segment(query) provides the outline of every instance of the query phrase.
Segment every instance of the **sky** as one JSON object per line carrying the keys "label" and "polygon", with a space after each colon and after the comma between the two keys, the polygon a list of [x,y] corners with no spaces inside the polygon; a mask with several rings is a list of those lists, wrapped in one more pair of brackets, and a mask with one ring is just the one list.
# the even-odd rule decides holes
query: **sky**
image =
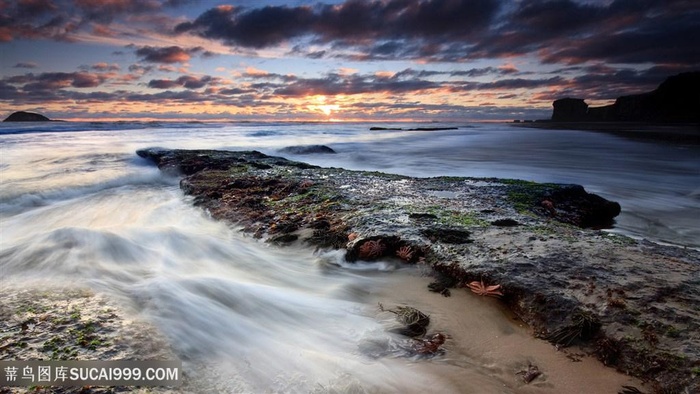
{"label": "sky", "polygon": [[53,119],[76,120],[358,121],[432,121],[453,122],[549,118],[554,100],[565,97],[584,98],[591,106],[609,104],[618,96],[654,90],[667,76],[700,69],[700,0],[320,0],[316,1],[100,0],[0,0],[0,117],[19,110],[39,112]]}

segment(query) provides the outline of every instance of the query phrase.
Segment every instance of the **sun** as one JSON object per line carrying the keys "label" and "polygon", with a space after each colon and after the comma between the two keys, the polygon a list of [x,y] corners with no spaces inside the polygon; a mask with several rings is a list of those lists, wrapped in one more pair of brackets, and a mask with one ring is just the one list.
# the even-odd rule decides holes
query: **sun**
{"label": "sun", "polygon": [[334,111],[338,111],[340,107],[339,105],[319,105],[317,108],[327,116],[330,116],[333,112]]}
{"label": "sun", "polygon": [[341,108],[340,105],[334,104],[326,104],[327,100],[327,97],[322,95],[318,95],[310,98],[310,101],[314,104],[308,104],[307,108],[312,111],[319,111],[327,116],[331,116],[334,112],[338,112]]}

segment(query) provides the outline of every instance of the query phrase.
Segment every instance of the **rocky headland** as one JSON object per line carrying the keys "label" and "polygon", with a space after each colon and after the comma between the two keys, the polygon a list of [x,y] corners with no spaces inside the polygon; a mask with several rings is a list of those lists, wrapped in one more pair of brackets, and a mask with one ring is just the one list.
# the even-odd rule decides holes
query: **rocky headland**
{"label": "rocky headland", "polygon": [[700,71],[679,74],[668,78],[655,90],[647,93],[619,97],[613,104],[600,107],[589,107],[582,98],[564,98],[554,101],[553,105],[554,109],[551,120],[557,122],[643,122],[666,123],[700,123]]}
{"label": "rocky headland", "polygon": [[18,111],[13,113],[5,119],[4,118],[3,122],[41,122],[50,121],[52,120],[43,115],[36,113],[22,111]]}
{"label": "rocky headland", "polygon": [[234,224],[264,241],[279,245],[303,243],[315,248],[345,250],[346,261],[388,259],[429,266],[435,279],[428,289],[447,297],[456,290],[495,295],[531,328],[533,334],[565,351],[571,346],[579,346],[605,364],[646,381],[649,392],[698,392],[700,388],[700,313],[700,251],[660,245],[597,230],[612,224],[621,206],[591,194],[578,185],[540,184],[517,180],[444,177],[416,178],[380,173],[319,167],[251,151],[173,150],[154,148],[137,151],[137,155],[154,161],[163,172],[181,177],[181,189],[215,218]]}
{"label": "rocky headland", "polygon": [[610,133],[632,139],[696,145],[700,145],[700,71],[679,74],[668,78],[654,91],[635,95],[621,96],[612,104],[599,107],[591,107],[581,98],[566,97],[554,101],[551,119],[521,122],[517,119],[513,124],[519,127],[580,130]]}

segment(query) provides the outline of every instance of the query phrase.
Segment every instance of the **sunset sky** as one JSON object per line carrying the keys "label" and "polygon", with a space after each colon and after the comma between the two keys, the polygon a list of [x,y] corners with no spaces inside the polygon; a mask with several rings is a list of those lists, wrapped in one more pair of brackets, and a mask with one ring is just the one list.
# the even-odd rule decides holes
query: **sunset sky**
{"label": "sunset sky", "polygon": [[59,120],[305,120],[316,121],[389,120],[446,121],[529,119],[550,117],[552,101],[563,96],[585,98],[590,105],[607,104],[620,95],[651,91],[669,75],[700,69],[700,0],[554,0],[463,0],[229,1],[145,0],[0,0],[0,117],[17,110],[38,112]]}

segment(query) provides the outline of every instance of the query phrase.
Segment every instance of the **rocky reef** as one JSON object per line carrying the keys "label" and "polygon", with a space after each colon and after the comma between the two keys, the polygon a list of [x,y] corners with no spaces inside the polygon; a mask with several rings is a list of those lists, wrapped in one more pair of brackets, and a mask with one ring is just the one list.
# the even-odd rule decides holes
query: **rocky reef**
{"label": "rocky reef", "polygon": [[611,367],[643,379],[654,392],[697,392],[700,388],[700,339],[696,334],[700,329],[700,251],[655,244],[597,230],[612,224],[620,211],[620,205],[588,193],[579,185],[541,184],[517,180],[450,177],[421,178],[319,167],[253,151],[175,150],[152,148],[137,151],[138,156],[154,161],[162,171],[181,178],[181,189],[215,218],[235,225],[263,240],[278,245],[302,243],[315,248],[344,250],[346,261],[388,259],[430,267],[434,280],[428,289],[447,297],[456,290],[496,296],[538,335],[564,351],[575,344]]}
{"label": "rocky reef", "polygon": [[669,123],[700,123],[700,71],[679,74],[668,78],[658,88],[651,92],[641,94],[624,96],[617,98],[614,104],[601,107],[589,107],[582,98],[565,98],[554,101],[551,121],[564,122],[646,122]]}
{"label": "rocky reef", "polygon": [[37,122],[50,121],[52,120],[43,115],[35,113],[20,111],[13,113],[4,120],[4,122]]}

